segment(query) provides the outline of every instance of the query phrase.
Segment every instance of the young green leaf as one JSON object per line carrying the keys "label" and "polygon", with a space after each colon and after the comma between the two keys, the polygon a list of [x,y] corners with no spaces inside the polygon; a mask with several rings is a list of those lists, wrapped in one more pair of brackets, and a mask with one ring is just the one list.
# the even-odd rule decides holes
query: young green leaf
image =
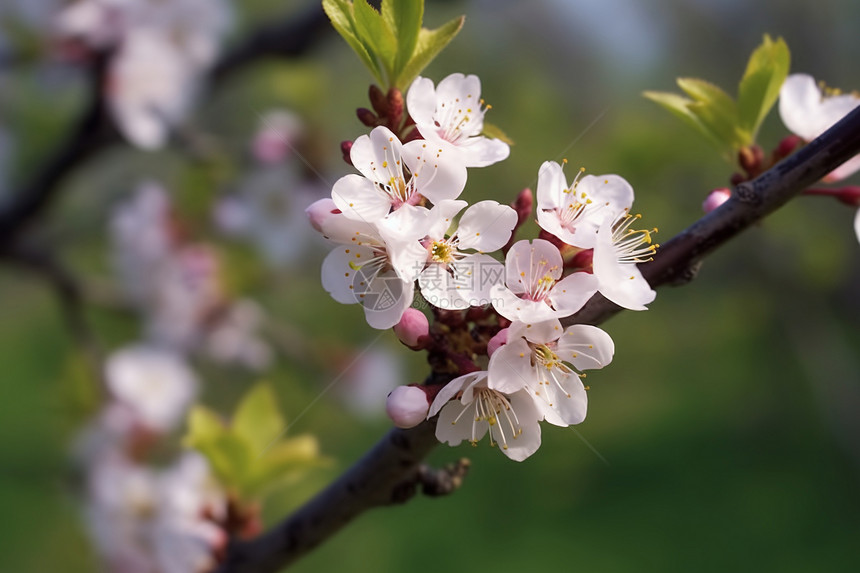
{"label": "young green leaf", "polygon": [[709,128],[704,125],[697,115],[690,110],[690,106],[693,102],[693,100],[675,93],[647,91],[642,95],[660,105],[681,119],[695,130],[699,132],[718,146],[722,147],[722,143],[719,139],[716,134],[712,133]]}
{"label": "young green leaf", "polygon": [[371,57],[378,57],[388,77],[392,77],[394,65],[398,47],[397,39],[380,13],[366,2],[368,0],[354,0],[353,9],[355,29],[359,38],[368,49]]}
{"label": "young green leaf", "polygon": [[323,0],[323,7],[333,26],[355,52],[380,84],[384,84],[385,80],[378,61],[358,35],[356,28],[352,2],[348,0]]}
{"label": "young green leaf", "polygon": [[510,145],[514,145],[513,141],[510,137],[506,135],[502,129],[495,125],[485,121],[483,124],[482,135],[491,138],[498,139]]}
{"label": "young green leaf", "polygon": [[790,64],[790,53],[787,45],[781,37],[774,41],[766,34],[762,43],[751,55],[746,70],[739,87],[738,106],[740,126],[751,133],[754,139],[762,122],[778,98],[780,89],[788,75]]}
{"label": "young green leaf", "polygon": [[424,0],[383,0],[381,4],[381,13],[388,27],[397,39],[397,54],[394,64],[394,72],[395,78],[411,58],[415,50],[422,24],[424,9]]}
{"label": "young green leaf", "polygon": [[276,404],[276,397],[270,386],[266,384],[259,384],[247,393],[238,405],[233,420],[232,428],[235,433],[248,441],[255,455],[261,455],[267,447],[271,446],[284,430],[286,425],[281,413]]}
{"label": "young green leaf", "polygon": [[435,30],[421,29],[418,35],[416,46],[411,58],[405,65],[395,79],[395,86],[401,89],[406,89],[411,83],[442,49],[450,43],[459,32],[465,22],[465,15],[448,22]]}

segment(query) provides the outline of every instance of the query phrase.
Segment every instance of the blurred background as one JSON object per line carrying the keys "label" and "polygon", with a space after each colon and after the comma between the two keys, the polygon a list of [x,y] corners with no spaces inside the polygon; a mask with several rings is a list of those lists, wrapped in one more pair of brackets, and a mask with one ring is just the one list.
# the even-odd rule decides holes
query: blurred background
{"label": "blurred background", "polygon": [[[854,571],[860,525],[860,246],[852,229],[854,211],[829,199],[800,198],[708,259],[692,285],[662,289],[647,313],[622,312],[603,326],[617,343],[612,366],[591,375],[589,419],[574,428],[543,427],[543,445],[535,456],[517,465],[487,446],[436,449],[430,460],[440,465],[467,455],[474,464],[463,489],[444,499],[416,498],[405,506],[368,512],[292,569],[301,572],[340,570],[379,572],[557,568],[608,571]],[[120,142],[73,170],[38,234],[60,245],[58,254],[83,284],[86,317],[105,351],[136,338],[140,322],[116,302],[117,281],[110,261],[109,220],[113,209],[144,180],[162,182],[191,236],[216,245],[229,293],[256,301],[266,318],[263,336],[272,350],[272,365],[261,371],[197,358],[203,402],[226,413],[251,384],[263,378],[273,384],[293,433],[314,433],[333,464],[269,500],[265,514],[269,523],[295,507],[349,466],[390,427],[381,407],[392,381],[417,382],[425,376],[423,357],[367,326],[360,308],[338,305],[319,286],[319,268],[326,246],[296,226],[283,241],[301,243],[300,253],[274,261],[251,241],[225,233],[212,206],[242,190],[250,161],[249,145],[264,112],[288,109],[302,120],[302,160],[293,157],[309,198],[323,197],[337,178],[352,171],[340,158],[339,143],[366,133],[353,111],[366,105],[370,76],[341,39],[332,33],[301,58],[259,60],[204,94],[178,140],[159,151],[142,151]],[[471,172],[463,199],[510,202],[523,187],[534,187],[541,162],[565,158],[592,173],[618,173],[636,189],[635,208],[665,241],[701,216],[701,203],[712,188],[727,186],[733,169],[707,141],[641,95],[644,90],[674,91],[676,76],[701,77],[734,94],[749,55],[766,33],[784,38],[792,52],[792,72],[804,72],[846,90],[860,89],[858,68],[860,4],[847,0],[806,3],[681,0],[575,2],[560,0],[427,1],[425,25],[434,27],[462,13],[467,25],[424,74],[437,81],[454,71],[480,75],[492,122],[514,139],[510,160]],[[73,341],[51,288],[42,277],[0,265],[0,523],[0,571],[99,571],[81,519],[80,476],[69,461],[75,436],[97,408],[97,385],[80,344]],[[0,9],[0,199],[6,200],[34,175],[86,104],[86,77],[80,66],[58,61],[47,47],[54,1],[11,0]],[[234,6],[236,24],[227,39],[228,49],[260,24],[306,9],[308,2],[246,0]],[[758,143],[771,150],[786,133],[775,109],[765,122]]]}

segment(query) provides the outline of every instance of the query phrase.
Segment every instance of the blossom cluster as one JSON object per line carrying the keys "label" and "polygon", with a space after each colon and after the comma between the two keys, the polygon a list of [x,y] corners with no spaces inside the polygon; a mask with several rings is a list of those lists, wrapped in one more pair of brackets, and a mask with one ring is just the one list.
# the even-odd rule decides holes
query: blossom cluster
{"label": "blossom cluster", "polygon": [[[484,116],[490,108],[481,98],[481,83],[475,75],[452,74],[435,86],[431,80],[418,77],[405,96],[410,119],[399,134],[382,125],[353,142],[348,158],[359,173],[344,176],[333,185],[330,197],[316,202],[307,210],[312,226],[335,245],[322,264],[322,285],[338,303],[362,305],[368,324],[377,329],[393,328],[407,345],[416,348],[429,343],[427,320],[414,320],[419,311],[412,308],[416,288],[435,314],[478,308],[496,317],[493,340],[482,360],[474,351],[467,357],[471,364],[487,360],[486,369],[468,368],[440,391],[431,405],[415,398],[415,390],[392,393],[388,410],[397,425],[407,426],[438,413],[437,438],[454,446],[465,439],[475,443],[490,431],[490,441],[512,459],[523,460],[540,445],[540,420],[562,427],[584,421],[587,402],[582,370],[601,368],[611,361],[615,348],[609,335],[594,326],[576,325],[563,329],[560,319],[573,315],[597,292],[618,305],[642,311],[656,296],[636,266],[654,254],[653,231],[633,229],[640,216],[632,214],[633,188],[619,175],[583,175],[582,170],[569,182],[560,163],[547,160],[538,171],[536,210],[542,238],[512,242],[512,235],[525,219],[516,209],[489,199],[470,205],[461,198],[469,169],[488,166],[508,157],[509,144],[484,134]],[[404,395],[403,408],[396,400]]]}
{"label": "blossom cluster", "polygon": [[232,19],[226,0],[77,0],[58,13],[55,25],[56,33],[66,56],[77,57],[91,53],[109,54],[106,82],[105,97],[118,128],[132,144],[151,150],[164,144],[171,128],[181,121],[189,110],[202,75],[212,66],[219,52],[221,40],[229,27]]}

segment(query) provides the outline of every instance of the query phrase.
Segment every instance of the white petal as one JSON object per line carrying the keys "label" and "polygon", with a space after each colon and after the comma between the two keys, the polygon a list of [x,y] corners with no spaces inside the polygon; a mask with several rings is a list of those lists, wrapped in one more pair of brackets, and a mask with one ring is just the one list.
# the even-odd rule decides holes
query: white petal
{"label": "white petal", "polygon": [[354,174],[349,174],[339,179],[332,188],[332,198],[336,206],[347,218],[368,223],[375,223],[381,220],[389,213],[391,206],[389,197],[374,185],[372,181],[364,177]]}
{"label": "white petal", "polygon": [[498,139],[491,139],[484,136],[472,136],[457,145],[459,160],[467,167],[485,167],[506,159],[510,153],[510,148],[508,144]]}
{"label": "white petal", "polygon": [[456,282],[443,265],[435,263],[430,265],[418,276],[419,287],[422,295],[427,302],[438,308],[450,310],[467,308],[469,304],[463,298],[456,287]]}
{"label": "white petal", "polygon": [[563,260],[557,248],[550,242],[540,239],[536,239],[531,242],[524,240],[516,242],[508,252],[505,263],[506,271],[506,286],[518,295],[527,291],[527,285],[533,284],[536,280],[548,275],[557,280],[561,277],[563,269]]}
{"label": "white petal", "polygon": [[[324,289],[338,302],[345,304],[354,304],[360,301],[356,292],[357,269],[350,265],[363,258],[367,260],[373,256],[373,251],[367,247],[349,246],[340,246],[332,250],[322,263],[321,279]],[[355,256],[359,254],[359,260]]]}
{"label": "white petal", "polygon": [[509,394],[538,384],[531,362],[531,351],[523,337],[512,340],[510,338],[508,343],[498,349],[490,359],[488,369],[488,387]]}
{"label": "white petal", "polygon": [[399,322],[405,311],[412,304],[414,295],[414,282],[401,280],[393,270],[380,274],[369,284],[367,290],[359,295],[360,301],[365,310],[365,317],[369,325],[373,328],[383,330],[391,328]]}
{"label": "white petal", "polygon": [[487,376],[487,371],[480,371],[471,373],[455,378],[440,390],[430,407],[427,417],[428,419],[435,415],[446,403],[455,397],[457,393],[467,386],[472,385],[482,378]]}
{"label": "white petal", "polygon": [[857,213],[855,216],[854,223],[854,227],[855,233],[857,236],[859,242],[860,240],[860,211],[859,209]]}
{"label": "white petal", "polygon": [[404,152],[404,146],[396,136],[387,128],[382,125],[373,129],[369,135],[363,135],[356,139],[350,151],[350,157],[353,164],[367,179],[387,185],[392,178],[403,178],[401,158]]}
{"label": "white petal", "polygon": [[593,259],[593,274],[598,280],[598,289],[601,294],[614,303],[630,310],[647,310],[646,305],[655,299],[656,293],[643,277],[636,264],[628,263],[619,263],[611,240],[611,225],[608,219],[601,228],[594,248]]}
{"label": "white petal", "polygon": [[559,384],[552,381],[542,387],[545,394],[544,399],[536,399],[535,402],[542,411],[547,422],[557,426],[564,426],[579,424],[585,419],[587,411],[587,393],[578,375],[574,373],[565,374],[555,371],[558,376]]}
{"label": "white petal", "polygon": [[431,223],[430,210],[425,207],[403,204],[378,223],[381,235],[387,240],[419,240],[424,238],[427,234]]}
{"label": "white petal", "polygon": [[522,461],[536,452],[541,443],[541,431],[539,422],[541,415],[536,406],[535,402],[526,390],[512,394],[510,398],[511,408],[522,429],[522,433],[513,439],[507,441],[507,448],[502,448],[502,453],[514,461]]}
{"label": "white petal", "polygon": [[443,200],[433,206],[431,210],[429,226],[427,236],[435,240],[443,239],[446,233],[450,227],[455,216],[464,208],[469,204],[465,201],[461,200]]}
{"label": "white petal", "polygon": [[334,213],[320,221],[320,229],[324,237],[336,243],[349,245],[374,244],[382,244],[383,242],[376,227],[368,223],[347,218],[343,213]]}
{"label": "white petal", "polygon": [[456,149],[448,146],[437,146],[426,140],[417,140],[404,144],[403,159],[412,174],[414,190],[435,204],[446,199],[456,199],[464,189],[467,177],[467,169],[457,156]]}
{"label": "white petal", "polygon": [[568,316],[580,310],[583,306],[598,290],[598,280],[593,274],[582,272],[575,272],[556,283],[550,292],[549,299],[560,317]]}
{"label": "white petal", "polygon": [[453,272],[452,285],[460,292],[460,296],[467,301],[470,306],[483,306],[491,303],[492,288],[503,283],[504,269],[502,264],[488,255],[480,254],[471,254],[466,256],[450,265]]}
{"label": "white petal", "polygon": [[429,126],[433,126],[433,116],[435,113],[437,103],[435,89],[432,80],[425,78],[419,76],[414,80],[407,93],[406,101],[408,112],[417,125],[422,133],[421,127],[425,125]]}
{"label": "white petal", "polygon": [[566,206],[566,198],[568,194],[563,192],[569,187],[561,165],[553,161],[546,161],[541,166],[539,170],[536,194],[538,211],[540,214],[540,210],[560,208]]}
{"label": "white petal", "polygon": [[560,316],[548,305],[544,302],[521,299],[504,285],[498,284],[491,288],[490,297],[493,308],[502,316],[512,321],[533,322],[539,322],[554,319]]}
{"label": "white petal", "polygon": [[463,215],[459,223],[457,234],[460,249],[474,249],[484,252],[491,252],[502,248],[509,240],[518,218],[515,210],[506,205],[500,205],[497,201],[486,200],[477,203],[468,208]]}
{"label": "white petal", "polygon": [[513,322],[508,329],[508,339],[509,341],[522,337],[533,343],[544,344],[557,340],[561,337],[564,332],[560,322],[556,319],[534,323],[522,322]]}
{"label": "white petal", "polygon": [[574,325],[565,329],[564,334],[558,341],[557,354],[561,360],[571,363],[578,370],[600,369],[610,363],[613,357],[615,348],[611,337],[604,331],[594,326],[588,325]]}
{"label": "white petal", "polygon": [[[485,435],[489,426],[486,421],[475,422],[474,416],[465,410],[471,410],[475,407],[471,403],[464,405],[458,401],[449,401],[441,410],[437,424],[435,434],[438,440],[451,446],[456,446],[464,440],[471,440],[474,434],[474,439],[479,440]],[[473,435],[473,427],[475,430]]]}
{"label": "white petal", "polygon": [[822,94],[813,77],[806,74],[793,74],[786,79],[780,91],[779,110],[781,118],[786,127],[795,134],[808,141],[817,137],[821,132],[820,110]]}

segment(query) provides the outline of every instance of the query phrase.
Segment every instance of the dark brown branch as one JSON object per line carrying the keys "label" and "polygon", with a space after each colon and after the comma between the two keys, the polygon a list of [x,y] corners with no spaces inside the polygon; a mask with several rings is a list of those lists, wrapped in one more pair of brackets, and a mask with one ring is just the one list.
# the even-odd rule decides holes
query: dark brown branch
{"label": "dark brown branch", "polygon": [[[413,483],[417,472],[421,472],[421,461],[436,444],[432,425],[426,422],[410,430],[392,430],[344,475],[297,512],[257,539],[232,545],[218,573],[272,573],[293,563],[364,511],[401,500],[403,484]],[[653,287],[689,282],[702,259],[709,253],[784,204],[860,151],[860,107],[815,141],[752,181],[739,186],[734,196],[720,208],[705,216],[661,247],[651,262],[642,266],[642,272]],[[621,309],[598,294],[578,313],[565,322],[599,324],[612,316]]]}
{"label": "dark brown branch", "polygon": [[426,422],[409,430],[393,429],[355,465],[315,498],[287,519],[256,539],[232,545],[218,572],[239,571],[247,573],[274,572],[294,562],[335,533],[364,511],[374,508],[403,502],[411,497],[403,488],[414,487],[423,459],[437,443],[433,424]]}

